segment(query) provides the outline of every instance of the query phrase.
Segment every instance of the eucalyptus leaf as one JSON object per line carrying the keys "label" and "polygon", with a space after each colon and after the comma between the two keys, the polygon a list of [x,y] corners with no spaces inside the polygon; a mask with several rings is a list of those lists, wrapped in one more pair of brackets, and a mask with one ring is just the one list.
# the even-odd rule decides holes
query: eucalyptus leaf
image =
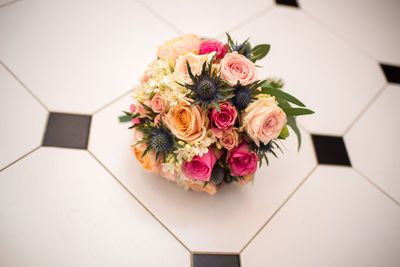
{"label": "eucalyptus leaf", "polygon": [[251,61],[255,62],[258,60],[260,60],[265,57],[268,53],[270,49],[270,45],[268,44],[262,44],[255,46],[252,50],[252,54]]}
{"label": "eucalyptus leaf", "polygon": [[297,125],[296,120],[294,117],[287,117],[287,125],[292,128],[292,129],[295,133],[297,137],[298,143],[298,151],[300,150],[301,144],[301,133]]}
{"label": "eucalyptus leaf", "polygon": [[124,115],[119,117],[119,120],[122,124],[122,122],[128,122],[132,120],[132,117],[129,115]]}
{"label": "eucalyptus leaf", "polygon": [[285,112],[287,116],[297,116],[313,114],[315,112],[309,109],[303,108],[282,108],[284,112]]}

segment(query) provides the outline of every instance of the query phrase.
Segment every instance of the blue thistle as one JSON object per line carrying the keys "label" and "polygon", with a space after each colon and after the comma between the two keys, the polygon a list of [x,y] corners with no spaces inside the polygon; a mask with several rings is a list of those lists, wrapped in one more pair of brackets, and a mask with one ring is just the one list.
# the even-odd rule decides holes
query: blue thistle
{"label": "blue thistle", "polygon": [[247,41],[243,43],[238,45],[234,45],[231,49],[233,51],[231,52],[236,51],[240,54],[244,55],[246,58],[250,59],[250,55],[251,53],[250,48],[247,42]]}
{"label": "blue thistle", "polygon": [[223,181],[226,173],[227,172],[225,168],[221,167],[218,163],[216,164],[215,164],[212,170],[211,177],[210,176],[210,181],[215,184],[218,185]]}
{"label": "blue thistle", "polygon": [[259,146],[254,146],[254,149],[256,153],[271,153],[269,152],[273,151],[273,144],[271,140],[269,143],[265,144],[262,142],[261,141]]}
{"label": "blue thistle", "polygon": [[172,150],[174,143],[174,139],[172,135],[168,130],[161,127],[159,128],[155,128],[152,132],[151,141],[151,145],[153,149],[157,152],[168,152]]}
{"label": "blue thistle", "polygon": [[239,111],[246,109],[247,107],[251,102],[253,98],[252,95],[252,91],[247,87],[239,84],[235,86],[234,95],[234,96],[231,100],[236,109]]}
{"label": "blue thistle", "polygon": [[228,33],[226,33],[228,40],[227,44],[228,44],[229,53],[230,52],[237,51],[238,53],[243,55],[247,58],[250,59],[250,58],[252,54],[252,49],[250,44],[248,40],[250,39],[245,40],[243,43],[239,44],[237,42],[233,42],[233,41]]}
{"label": "blue thistle", "polygon": [[233,97],[233,93],[230,92],[234,90],[228,86],[220,77],[217,73],[217,71],[212,69],[212,65],[214,58],[208,64],[204,62],[201,73],[197,75],[193,75],[189,64],[187,61],[187,68],[189,76],[191,79],[193,84],[179,84],[190,90],[191,92],[188,96],[194,100],[193,105],[199,104],[207,111],[210,105],[214,106],[215,108],[219,109],[219,104],[217,103],[224,101]]}

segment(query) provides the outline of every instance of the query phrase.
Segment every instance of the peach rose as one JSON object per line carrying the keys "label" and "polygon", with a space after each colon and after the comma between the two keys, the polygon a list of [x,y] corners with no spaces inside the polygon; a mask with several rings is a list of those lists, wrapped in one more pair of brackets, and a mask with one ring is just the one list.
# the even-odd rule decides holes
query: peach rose
{"label": "peach rose", "polygon": [[133,129],[134,137],[133,144],[131,147],[132,151],[133,151],[136,158],[140,163],[144,169],[152,173],[157,174],[158,174],[158,167],[159,163],[156,159],[156,154],[153,150],[149,151],[142,159],[142,155],[147,147],[147,144],[143,143],[142,144],[138,144],[136,143],[143,139],[143,133],[135,128]]}
{"label": "peach rose", "polygon": [[217,189],[215,184],[209,182],[206,186],[204,186],[204,182],[192,180],[187,180],[186,183],[192,190],[200,192],[206,192],[212,195],[213,195],[216,193]]}
{"label": "peach rose", "polygon": [[258,146],[260,141],[266,144],[272,140],[278,137],[283,127],[287,123],[286,115],[281,108],[279,108],[275,101],[275,97],[270,97],[268,98],[260,98],[251,104],[246,108],[242,114],[242,124],[244,129],[248,134],[254,141]]}
{"label": "peach rose", "polygon": [[163,59],[167,59],[171,61],[175,62],[175,59],[182,55],[190,52],[198,54],[201,42],[201,38],[194,34],[187,34],[173,39],[168,41],[158,48],[157,56]]}
{"label": "peach rose", "polygon": [[178,104],[170,108],[165,118],[165,122],[168,127],[176,137],[185,141],[191,144],[201,140],[205,137],[208,125],[208,119],[206,115],[202,109],[197,105],[193,107],[190,107],[191,102],[187,99],[182,99]]}
{"label": "peach rose", "polygon": [[140,163],[144,169],[152,173],[157,174],[158,174],[158,162],[155,160],[156,156],[154,151],[152,150],[149,152],[143,157],[142,156],[143,153],[147,147],[147,144],[143,143],[140,144],[131,146],[132,150],[133,151],[136,158]]}
{"label": "peach rose", "polygon": [[182,56],[179,56],[176,62],[174,73],[174,77],[178,82],[192,84],[192,81],[188,73],[187,66],[187,62],[189,63],[191,70],[191,71],[193,75],[200,74],[202,67],[203,63],[208,60],[208,55],[203,55],[199,56],[192,53],[189,53]]}
{"label": "peach rose", "polygon": [[239,140],[239,135],[237,131],[236,130],[232,130],[231,132],[224,131],[221,138],[219,140],[221,146],[228,150],[232,150],[234,148],[238,146]]}
{"label": "peach rose", "polygon": [[242,179],[239,180],[239,183],[243,185],[245,185],[252,181],[254,178],[254,173],[252,174],[250,174],[242,176]]}
{"label": "peach rose", "polygon": [[243,85],[246,85],[257,80],[258,80],[258,76],[255,64],[243,55],[239,54],[236,51],[231,53],[226,54],[224,58],[220,61],[221,68],[220,73],[221,71],[221,77],[228,82],[232,86],[236,85],[238,81]]}
{"label": "peach rose", "polygon": [[153,98],[152,97],[151,104],[152,110],[156,113],[162,113],[167,109],[169,104],[168,101],[164,95],[159,93],[156,93]]}

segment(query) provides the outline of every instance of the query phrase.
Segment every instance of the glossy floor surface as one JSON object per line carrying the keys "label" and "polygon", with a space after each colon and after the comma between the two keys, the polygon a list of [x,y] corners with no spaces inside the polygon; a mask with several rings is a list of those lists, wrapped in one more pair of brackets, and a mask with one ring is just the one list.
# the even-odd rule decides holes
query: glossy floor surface
{"label": "glossy floor surface", "polygon": [[[396,141],[400,131],[400,34],[400,1],[288,0],[206,1],[137,1],[133,0],[99,1],[31,0],[9,1],[0,0],[0,267],[33,266],[164,266],[179,267],[228,266],[232,267],[293,266],[400,266],[400,145]],[[147,64],[154,59],[157,45],[180,34],[192,33],[225,41],[226,30],[237,40],[250,39],[254,44],[269,42],[272,48],[269,55],[259,63],[261,77],[284,77],[286,90],[298,97],[317,113],[299,120],[304,142],[299,153],[294,133],[285,144],[285,153],[259,169],[254,183],[246,186],[234,185],[224,187],[214,196],[183,190],[163,179],[145,172],[129,150],[133,134],[116,118],[132,104],[131,89],[137,84]]]}

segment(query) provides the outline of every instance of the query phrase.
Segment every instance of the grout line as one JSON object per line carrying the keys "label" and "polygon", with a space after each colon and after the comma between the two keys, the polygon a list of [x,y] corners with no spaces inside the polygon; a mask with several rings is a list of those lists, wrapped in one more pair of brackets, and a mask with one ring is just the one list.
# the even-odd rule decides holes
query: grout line
{"label": "grout line", "polygon": [[169,26],[172,29],[178,34],[181,35],[184,33],[173,24],[166,19],[156,11],[146,4],[145,1],[137,0],[138,3],[150,13],[162,22]]}
{"label": "grout line", "polygon": [[388,193],[385,191],[379,186],[370,179],[359,170],[357,168],[353,167],[354,171],[358,173],[361,176],[368,182],[382,193],[396,204],[400,207],[400,202],[398,201]]}
{"label": "grout line", "polygon": [[302,8],[303,9],[300,9],[303,13],[311,19],[329,32],[343,41],[344,41],[367,57],[375,62],[379,61],[378,60],[363,49],[358,46],[357,44],[346,38],[346,37],[339,33],[323,22],[321,21],[306,10]]}
{"label": "grout line", "polygon": [[381,95],[385,90],[388,84],[385,82],[384,86],[382,86],[379,90],[367,104],[360,112],[350,124],[344,131],[341,136],[345,136],[349,131],[360,119],[365,113],[376,101]]}
{"label": "grout line", "polygon": [[101,111],[118,101],[123,98],[129,94],[133,92],[133,89],[130,89],[130,90],[115,98],[106,104],[99,108],[90,114],[93,116],[97,113]]}
{"label": "grout line", "polygon": [[209,255],[239,255],[239,253],[237,252],[217,252],[213,251],[215,252],[201,251],[192,251],[192,254]]}
{"label": "grout line", "polygon": [[144,203],[139,200],[120,180],[97,158],[90,150],[87,150],[88,153],[105,169],[121,186],[138,202],[153,218],[159,222],[161,226],[171,234],[190,254],[191,252],[191,251],[175,234],[166,226],[162,223],[160,219],[158,219],[152,211],[144,205]]}
{"label": "grout line", "polygon": [[1,169],[0,168],[0,172],[1,172],[6,169],[23,159],[37,150],[41,147],[40,145],[38,146],[32,150],[20,157],[16,160],[6,166]]}
{"label": "grout line", "polygon": [[0,4],[0,8],[2,8],[15,3],[23,0],[14,0],[9,2],[8,2],[1,5]]}
{"label": "grout line", "polygon": [[[275,4],[271,4],[262,9],[261,10],[246,18],[239,23],[226,30],[226,32],[230,33],[235,31],[239,29],[252,21],[265,14],[271,11],[276,7]],[[215,39],[220,39],[225,37],[225,32],[216,36]]]}
{"label": "grout line", "polygon": [[240,255],[255,238],[268,224],[279,212],[293,196],[307,180],[316,169],[317,169],[318,165],[317,163],[306,176],[298,185],[294,190],[285,200],[278,208],[267,220],[261,227],[251,238],[244,246],[240,251],[239,253]]}
{"label": "grout line", "polygon": [[34,99],[44,108],[48,111],[50,111],[48,107],[30,90],[18,77],[15,73],[13,73],[9,67],[2,61],[0,59],[0,65],[2,65],[14,78],[15,79],[21,84]]}

